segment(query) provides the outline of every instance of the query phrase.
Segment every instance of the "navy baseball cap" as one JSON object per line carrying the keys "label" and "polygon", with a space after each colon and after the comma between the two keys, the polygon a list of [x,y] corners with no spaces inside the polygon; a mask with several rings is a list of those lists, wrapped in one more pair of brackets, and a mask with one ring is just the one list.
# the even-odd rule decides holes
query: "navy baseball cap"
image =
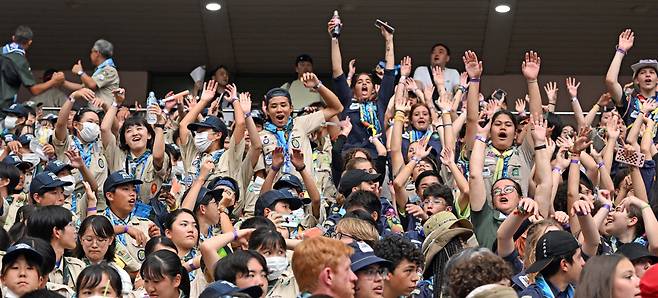
{"label": "navy baseball cap", "polygon": [[226,125],[220,118],[215,116],[210,115],[205,117],[202,122],[197,122],[188,124],[187,128],[190,130],[195,132],[201,128],[210,128],[215,131],[220,132],[225,136],[227,136],[228,132]]}
{"label": "navy baseball cap", "polygon": [[291,174],[286,173],[281,176],[279,180],[275,183],[273,187],[274,189],[289,188],[293,188],[297,189],[301,191],[304,189],[302,181],[296,176]]}
{"label": "navy baseball cap", "polygon": [[16,166],[19,169],[24,171],[30,169],[32,166],[32,164],[26,161],[22,161],[17,155],[9,155],[2,160],[2,162],[8,165]]}
{"label": "navy baseball cap", "polygon": [[232,297],[231,295],[238,293],[243,293],[248,295],[253,298],[259,298],[263,293],[262,289],[258,286],[253,286],[245,288],[238,288],[235,284],[223,280],[210,283],[203,291],[199,296],[199,298],[205,298],[228,297]]}
{"label": "navy baseball cap", "polygon": [[8,108],[4,108],[2,111],[9,114],[15,114],[22,117],[27,117],[29,113],[28,109],[24,106],[21,104],[13,104]]}
{"label": "navy baseball cap", "polygon": [[217,195],[222,193],[214,192],[205,187],[201,187],[201,188],[198,193],[195,202],[194,210],[192,211],[196,211],[199,207],[206,196],[208,195],[212,196],[219,204],[219,200]]}
{"label": "navy baseball cap", "polygon": [[41,172],[33,177],[32,181],[29,188],[30,194],[37,193],[41,190],[48,189],[53,189],[58,187],[69,186],[74,184],[72,182],[60,180],[54,173],[50,172]]}
{"label": "navy baseball cap", "polygon": [[17,140],[18,141],[22,144],[20,145],[29,145],[32,140],[33,139],[35,138],[33,134],[22,134],[24,135],[20,135]]}
{"label": "navy baseball cap", "polygon": [[278,201],[286,201],[289,205],[291,210],[295,210],[301,208],[303,204],[302,201],[289,191],[284,189],[285,190],[271,190],[261,194],[257,200],[255,206],[255,210],[263,210],[270,207]]}
{"label": "navy baseball cap", "polygon": [[393,264],[388,260],[379,257],[374,254],[374,250],[367,244],[364,242],[356,241],[349,245],[354,249],[354,253],[350,256],[351,264],[351,271],[356,272],[369,266],[374,264],[378,264],[384,267],[390,268]]}
{"label": "navy baseball cap", "polygon": [[72,170],[75,168],[69,164],[65,163],[60,160],[55,160],[48,162],[48,163],[45,168],[45,171],[48,171],[53,173],[57,175],[60,172],[65,169]]}
{"label": "navy baseball cap", "polygon": [[122,170],[115,172],[110,174],[105,181],[103,185],[103,193],[114,190],[118,186],[124,184],[128,184],[139,185],[143,183],[142,181],[137,179],[133,176],[129,174]]}
{"label": "navy baseball cap", "polygon": [[17,258],[22,255],[29,260],[33,260],[37,262],[37,264],[41,264],[43,261],[43,256],[36,250],[29,245],[25,243],[18,243],[8,248],[2,260],[2,270],[11,262]]}
{"label": "navy baseball cap", "polygon": [[307,54],[302,54],[298,56],[297,57],[295,62],[295,66],[296,65],[301,62],[309,62],[312,64],[313,64],[313,60],[311,56]]}
{"label": "navy baseball cap", "polygon": [[346,197],[352,192],[352,188],[357,186],[363,182],[372,181],[376,181],[380,178],[381,174],[376,173],[374,174],[363,170],[357,169],[352,169],[354,170],[349,170],[344,173],[340,180],[338,191]]}

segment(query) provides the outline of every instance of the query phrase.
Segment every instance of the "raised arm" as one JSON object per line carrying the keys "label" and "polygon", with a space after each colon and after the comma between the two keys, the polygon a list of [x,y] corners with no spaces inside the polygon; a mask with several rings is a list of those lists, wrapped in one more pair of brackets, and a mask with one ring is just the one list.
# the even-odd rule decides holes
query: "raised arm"
{"label": "raised arm", "polygon": [[483,127],[476,123],[477,132],[470,157],[469,164],[469,185],[471,210],[476,212],[481,210],[486,202],[486,192],[483,174],[485,151],[487,145],[487,141],[491,124],[491,121],[488,121],[487,125]]}
{"label": "raised arm", "polygon": [[244,139],[245,127],[246,129],[245,114],[250,111],[250,107],[248,110],[243,110],[239,100],[237,88],[235,84],[230,84],[226,86],[228,94],[229,92],[230,99],[234,112],[234,127],[232,135],[235,144],[238,144]]}
{"label": "raised arm", "polygon": [[321,197],[320,193],[318,189],[313,176],[310,169],[304,164],[304,157],[303,152],[299,149],[292,149],[291,161],[297,172],[301,174],[304,185],[311,201],[311,206],[312,214],[316,219],[320,217]]}
{"label": "raised arm", "polygon": [[197,117],[201,112],[210,102],[213,99],[217,89],[218,83],[211,79],[208,83],[204,83],[204,87],[199,102],[192,107],[181,121],[179,127],[179,137],[182,145],[188,142],[188,137],[190,132],[187,127],[189,124],[197,121]]}
{"label": "raised arm", "polygon": [[581,229],[583,241],[582,242],[582,252],[586,255],[591,257],[596,255],[600,241],[600,236],[598,232],[598,228],[592,216],[592,211],[594,208],[593,202],[586,200],[577,200],[573,205],[571,211],[571,216],[576,216]]}
{"label": "raised arm", "polygon": [[33,85],[29,87],[28,88],[28,89],[32,95],[38,95],[42,93],[51,88],[59,86],[63,84],[64,84],[65,80],[64,73],[62,72],[55,72],[52,76],[50,80],[45,82]]}
{"label": "raised arm", "polygon": [[118,108],[121,106],[125,99],[125,91],[123,88],[119,88],[112,91],[114,98],[114,102],[109,108],[104,116],[100,127],[101,131],[101,140],[104,147],[107,147],[110,142],[115,142],[116,138],[113,132],[113,126],[115,117],[116,119]]}
{"label": "raised arm", "polygon": [[478,132],[479,110],[480,79],[482,72],[482,62],[478,60],[477,55],[471,51],[467,51],[463,57],[463,60],[469,79],[467,98],[466,123],[465,144],[465,149],[467,153],[474,145],[474,138]]}
{"label": "raised arm", "polygon": [[395,65],[394,48],[393,38],[393,34],[385,30],[383,26],[381,28],[380,26],[380,31],[385,40],[385,68],[386,70],[390,70],[394,69]]}
{"label": "raised arm", "polygon": [[452,114],[452,100],[450,94],[446,91],[442,89],[438,103],[441,111],[441,116],[443,131],[443,137],[441,140],[443,143],[443,148],[449,147],[454,148],[454,144],[456,144],[455,134],[453,134],[451,112]]}
{"label": "raised arm", "polygon": [[60,110],[58,114],[58,118],[55,127],[55,138],[59,141],[65,141],[68,135],[68,123],[69,115],[72,109],[75,100],[82,99],[90,101],[94,99],[95,95],[93,91],[87,88],[83,88],[74,92],[69,96],[69,100],[65,101]]}
{"label": "raised arm", "polygon": [[[571,210],[573,205],[580,197],[580,153],[591,145],[592,141],[589,140],[589,134],[592,128],[586,127],[581,129],[573,145],[569,150],[571,161],[569,167],[567,186],[567,210]],[[571,219],[572,233],[575,234],[579,229],[577,221]]]}
{"label": "raised arm", "polygon": [[524,60],[522,64],[522,72],[527,82],[529,99],[529,110],[530,114],[538,114],[543,113],[542,108],[542,104],[540,90],[538,82],[538,75],[539,73],[541,60],[537,52],[531,51],[525,54]]}
{"label": "raised arm", "polygon": [[157,103],[153,105],[148,107],[148,111],[153,113],[157,116],[157,120],[156,125],[153,125],[153,129],[155,133],[152,151],[154,170],[159,171],[164,167],[165,152],[164,126],[166,122],[165,114]]}
{"label": "raised arm", "polygon": [[332,36],[331,32],[332,32],[334,28],[338,25],[338,21],[332,18],[328,23],[328,32],[331,39],[331,52],[332,74],[333,78],[336,78],[343,74],[342,59],[341,55],[339,42],[338,38]]}
{"label": "raised arm", "polygon": [[98,87],[94,79],[90,76],[85,73],[82,66],[81,61],[82,60],[78,60],[76,64],[74,64],[72,68],[72,72],[76,75],[79,73],[83,73],[80,75],[80,79],[84,85],[88,88],[92,90],[96,90],[99,88]]}
{"label": "raised arm", "polygon": [[241,239],[248,239],[251,234],[255,229],[240,229],[218,235],[206,240],[199,245],[199,248],[201,252],[203,261],[206,266],[206,272],[214,272],[214,268],[216,264],[220,259],[220,255],[216,252],[223,247],[234,241]]}
{"label": "raised arm", "polygon": [[522,198],[519,202],[517,209],[510,214],[501,224],[497,231],[497,250],[496,252],[499,256],[504,257],[508,256],[514,252],[515,246],[513,237],[523,222],[529,217],[533,215],[538,215],[538,206],[536,202],[529,198]]}
{"label": "raised arm", "polygon": [[548,82],[544,87],[544,89],[548,99],[548,111],[550,112],[554,112],[555,110],[558,97],[558,92],[557,83],[555,82]]}
{"label": "raised arm", "polygon": [[409,146],[415,146],[414,154],[410,160],[400,171],[395,178],[393,182],[395,193],[395,197],[398,209],[399,210],[404,210],[406,205],[408,201],[408,196],[406,190],[406,186],[412,173],[414,168],[418,165],[418,163],[430,153],[431,149],[428,145],[428,140],[423,140],[413,144]]}
{"label": "raised arm", "polygon": [[200,191],[207,179],[209,175],[211,170],[214,168],[214,164],[211,159],[207,159],[201,167],[199,175],[192,185],[188,191],[187,195],[183,199],[180,207],[193,211],[195,206],[196,200]]}
{"label": "raised arm", "polygon": [[402,150],[402,133],[405,121],[406,121],[406,115],[410,110],[410,104],[407,97],[406,85],[400,82],[397,87],[395,97],[395,113],[393,126],[391,135],[389,139],[390,144],[391,168],[395,177],[401,168],[405,164]]}
{"label": "raised arm", "polygon": [[647,239],[649,243],[648,248],[652,255],[658,255],[658,222],[652,209],[648,203],[640,198],[631,196],[624,199],[621,204],[625,210],[629,210],[630,206],[634,206],[641,210],[642,218],[644,225]]}
{"label": "raised arm", "polygon": [[537,182],[534,198],[538,205],[540,214],[545,218],[549,217],[552,204],[551,203],[551,195],[552,185],[550,160],[552,153],[547,147],[546,137],[547,123],[540,114],[535,116],[531,115],[530,120],[531,126],[531,133],[535,146],[535,179]]}
{"label": "raised arm", "polygon": [[616,105],[621,107],[622,87],[618,81],[619,73],[623,58],[632,47],[634,42],[634,32],[630,29],[625,29],[619,36],[616,52],[606,74],[605,81],[606,87]]}
{"label": "raised arm", "polygon": [[326,121],[337,115],[343,111],[343,106],[337,96],[330,89],[323,85],[314,73],[304,73],[301,78],[304,85],[307,88],[315,90],[319,93],[326,103],[326,107],[322,110]]}
{"label": "raised arm", "polygon": [[[571,99],[571,103],[578,129],[579,129],[592,123],[591,122],[587,123],[584,114],[583,116],[583,111],[578,99],[578,87],[580,86],[580,82],[577,82],[575,78],[569,76],[566,80],[566,86]],[[595,112],[592,116],[592,120],[596,114]]]}
{"label": "raised arm", "polygon": [[468,206],[470,202],[470,192],[468,180],[465,177],[461,170],[455,162],[453,149],[447,147],[443,147],[440,157],[441,162],[448,167],[449,171],[451,172],[457,186],[461,194],[456,204],[459,204],[459,210],[465,210]]}
{"label": "raised arm", "polygon": [[249,156],[251,156],[251,166],[255,167],[257,163],[263,148],[262,142],[259,136],[257,128],[251,114],[251,107],[252,103],[250,93],[243,92],[239,94],[239,102],[242,110],[245,111],[246,121],[246,126],[249,136],[250,143],[249,150]]}

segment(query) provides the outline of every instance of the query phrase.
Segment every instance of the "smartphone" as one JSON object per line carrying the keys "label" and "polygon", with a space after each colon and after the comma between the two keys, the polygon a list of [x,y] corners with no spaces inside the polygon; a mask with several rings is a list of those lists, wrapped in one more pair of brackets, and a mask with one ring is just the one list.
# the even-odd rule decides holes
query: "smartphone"
{"label": "smartphone", "polygon": [[492,94],[492,98],[497,99],[495,100],[500,100],[507,97],[507,92],[501,89],[496,89]]}
{"label": "smartphone", "polygon": [[390,33],[393,34],[395,30],[393,27],[378,19],[377,19],[375,23],[375,27],[377,28],[384,27],[385,30]]}
{"label": "smartphone", "polygon": [[160,194],[168,193],[171,191],[172,185],[171,183],[163,183],[161,186],[158,196],[158,198],[159,200],[163,201],[166,199]]}
{"label": "smartphone", "polygon": [[298,217],[294,214],[287,214],[282,216],[284,220],[284,221],[282,224],[282,226],[292,228],[296,228],[300,225],[301,221],[301,218]]}

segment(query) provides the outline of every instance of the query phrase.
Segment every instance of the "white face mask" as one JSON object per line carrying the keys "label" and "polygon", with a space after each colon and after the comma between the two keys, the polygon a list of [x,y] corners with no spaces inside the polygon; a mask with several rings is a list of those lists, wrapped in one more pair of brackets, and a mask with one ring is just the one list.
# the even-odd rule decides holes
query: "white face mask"
{"label": "white face mask", "polygon": [[261,177],[260,176],[256,176],[256,177],[252,183],[251,186],[251,190],[256,192],[260,192],[262,186],[265,180]]}
{"label": "white face mask", "polygon": [[172,171],[172,175],[181,177],[180,176],[184,175],[184,168],[183,163],[180,159],[179,162],[178,160],[174,166],[173,164]]}
{"label": "white face mask", "polygon": [[4,127],[8,129],[12,129],[16,127],[16,125],[18,118],[14,116],[6,116],[4,120]]}
{"label": "white face mask", "polygon": [[59,179],[66,182],[71,182],[72,184],[73,185],[63,186],[65,196],[69,196],[74,192],[75,188],[76,180],[74,176],[72,175],[69,175],[61,177]]}
{"label": "white face mask", "polygon": [[199,152],[204,152],[209,148],[212,143],[212,141],[208,139],[209,134],[208,130],[204,132],[197,132],[194,137],[194,142],[195,146]]}
{"label": "white face mask", "polygon": [[274,280],[278,279],[287,268],[289,264],[288,259],[284,256],[275,256],[273,257],[267,257],[266,260],[267,266],[270,272],[268,275],[268,280]]}
{"label": "white face mask", "polygon": [[100,128],[98,124],[89,122],[83,122],[82,124],[83,128],[82,129],[79,133],[80,134],[80,138],[85,142],[89,143],[95,141],[98,137],[100,133]]}
{"label": "white face mask", "polygon": [[28,162],[32,164],[32,166],[36,166],[37,165],[41,162],[41,158],[36,154],[32,153],[25,153],[23,154],[21,159],[26,162]]}

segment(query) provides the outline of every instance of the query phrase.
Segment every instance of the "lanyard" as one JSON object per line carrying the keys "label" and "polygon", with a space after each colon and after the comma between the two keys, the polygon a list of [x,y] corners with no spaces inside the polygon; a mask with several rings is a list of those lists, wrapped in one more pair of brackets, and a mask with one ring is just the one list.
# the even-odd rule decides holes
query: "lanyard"
{"label": "lanyard", "polygon": [[104,62],[97,66],[92,76],[93,76],[101,72],[106,66],[110,66],[114,68],[116,68],[116,66],[112,58],[108,58],[110,59],[106,59]]}
{"label": "lanyard", "polygon": [[432,133],[432,131],[428,130],[424,132],[413,129],[409,132],[409,137],[410,143],[412,143],[416,141],[418,141],[430,136]]}
{"label": "lanyard", "polygon": [[[143,179],[144,172],[148,159],[151,155],[151,152],[148,148],[141,156],[137,158],[133,158],[130,152],[127,152],[126,156],[125,165],[125,169],[127,173],[133,176],[138,179]],[[135,185],[137,194],[140,195],[141,185]],[[141,166],[141,171],[139,176],[136,175],[136,171],[138,166]]]}
{"label": "lanyard", "polygon": [[377,134],[381,129],[380,124],[377,118],[377,107],[374,102],[370,101],[367,102],[359,103],[359,110],[360,122],[370,131],[373,136]]}
{"label": "lanyard", "polygon": [[86,167],[90,168],[92,158],[92,154],[94,142],[86,144],[87,145],[82,145],[78,137],[74,136],[72,138],[74,145],[79,152],[83,160]]}
{"label": "lanyard", "polygon": [[[211,153],[211,158],[212,162],[216,165],[225,151],[224,149],[220,149]],[[198,177],[200,173],[201,163],[203,159],[203,155],[200,155],[198,158],[193,161],[193,165],[195,168],[195,173],[196,177]]]}

